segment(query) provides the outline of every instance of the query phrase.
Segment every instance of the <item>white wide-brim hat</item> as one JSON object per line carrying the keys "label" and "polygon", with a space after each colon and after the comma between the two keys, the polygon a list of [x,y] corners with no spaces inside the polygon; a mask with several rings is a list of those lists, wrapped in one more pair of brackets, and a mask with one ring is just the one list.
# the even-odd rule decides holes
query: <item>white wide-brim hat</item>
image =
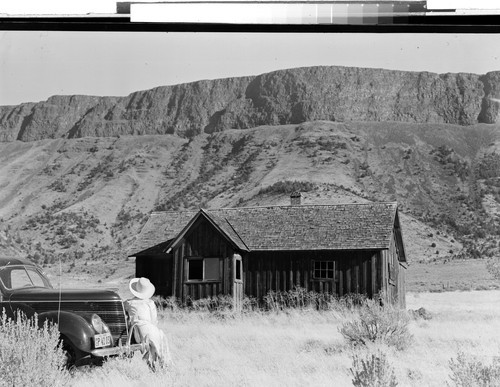
{"label": "white wide-brim hat", "polygon": [[149,279],[144,277],[139,278],[135,278],[130,281],[129,288],[132,294],[137,297],[141,299],[147,299],[153,296],[155,290],[155,286],[151,283]]}

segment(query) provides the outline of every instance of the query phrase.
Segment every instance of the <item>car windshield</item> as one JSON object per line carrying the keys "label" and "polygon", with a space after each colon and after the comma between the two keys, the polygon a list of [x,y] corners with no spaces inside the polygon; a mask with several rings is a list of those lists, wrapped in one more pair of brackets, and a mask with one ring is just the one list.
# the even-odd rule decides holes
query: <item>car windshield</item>
{"label": "car windshield", "polygon": [[35,267],[15,265],[2,267],[0,269],[0,280],[5,288],[9,290],[32,287],[37,287],[52,288],[51,284],[45,276],[39,271]]}

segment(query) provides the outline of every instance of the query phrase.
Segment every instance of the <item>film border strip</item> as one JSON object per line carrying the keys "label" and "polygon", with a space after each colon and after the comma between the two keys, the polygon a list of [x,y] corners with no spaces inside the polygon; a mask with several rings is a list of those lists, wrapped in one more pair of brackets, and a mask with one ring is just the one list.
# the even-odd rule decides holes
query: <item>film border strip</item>
{"label": "film border strip", "polygon": [[376,2],[360,1],[259,1],[252,2],[242,1],[219,1],[196,1],[144,2],[121,2],[117,4],[118,13],[130,13],[132,22],[198,23],[231,24],[287,25],[386,25],[407,23],[410,17],[426,15],[426,1],[380,1]]}
{"label": "film border strip", "polygon": [[[459,9],[450,9],[451,3],[440,3],[444,0],[400,0],[371,2],[367,0],[352,1],[322,0],[278,0],[274,1],[270,0],[172,0],[157,2],[150,0],[135,0],[116,3],[116,13],[110,14],[64,15],[37,15],[25,16],[0,14],[0,30],[31,30],[48,31],[53,30],[76,31],[99,31],[200,32],[336,32],[429,33],[500,33],[500,11],[496,9],[474,9],[472,13]],[[248,4],[252,5],[271,4],[280,4],[285,7],[298,3],[295,13],[271,19],[266,24],[262,19],[249,21],[235,19],[230,17],[223,20],[186,18],[186,13],[182,13],[169,21],[164,18],[165,9],[161,12],[154,12],[151,7],[155,7],[191,4],[195,10],[201,4]],[[142,8],[144,13],[141,17],[137,11]],[[151,19],[152,12],[158,19]],[[219,14],[228,14],[227,9]],[[439,4],[444,4],[442,10]]]}

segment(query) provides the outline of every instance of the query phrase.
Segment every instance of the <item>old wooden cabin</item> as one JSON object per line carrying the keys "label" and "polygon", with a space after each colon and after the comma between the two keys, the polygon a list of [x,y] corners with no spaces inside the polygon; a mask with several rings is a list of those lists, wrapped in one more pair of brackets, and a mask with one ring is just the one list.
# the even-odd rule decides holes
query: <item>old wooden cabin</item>
{"label": "old wooden cabin", "polygon": [[292,204],[287,206],[205,209],[194,211],[172,211],[152,213],[137,240],[132,256],[136,258],[136,276],[148,277],[155,284],[158,294],[177,297],[184,301],[222,294],[231,295],[238,301],[244,294],[260,298],[272,290],[288,290],[298,286],[318,292],[330,292],[340,296],[350,293],[359,293],[372,297],[383,292],[390,302],[405,307],[405,273],[407,266],[397,203],[340,204],[330,205],[302,205],[293,202],[297,198],[292,198]]}

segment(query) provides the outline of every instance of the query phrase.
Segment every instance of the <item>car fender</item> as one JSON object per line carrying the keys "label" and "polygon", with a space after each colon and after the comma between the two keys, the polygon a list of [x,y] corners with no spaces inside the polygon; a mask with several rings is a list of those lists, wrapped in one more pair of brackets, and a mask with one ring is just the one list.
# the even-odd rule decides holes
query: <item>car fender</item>
{"label": "car fender", "polygon": [[25,303],[19,302],[10,302],[10,299],[9,302],[8,308],[5,308],[8,317],[15,319],[17,318],[18,313],[27,317],[27,318],[31,318],[35,316],[35,311],[32,307]]}
{"label": "car fender", "polygon": [[43,324],[43,322],[47,320],[58,324],[58,329],[61,335],[68,339],[75,347],[81,351],[89,353],[92,349],[92,340],[95,334],[95,332],[90,322],[88,322],[85,318],[78,314],[66,311],[51,311],[38,314],[38,318],[39,324]]}

